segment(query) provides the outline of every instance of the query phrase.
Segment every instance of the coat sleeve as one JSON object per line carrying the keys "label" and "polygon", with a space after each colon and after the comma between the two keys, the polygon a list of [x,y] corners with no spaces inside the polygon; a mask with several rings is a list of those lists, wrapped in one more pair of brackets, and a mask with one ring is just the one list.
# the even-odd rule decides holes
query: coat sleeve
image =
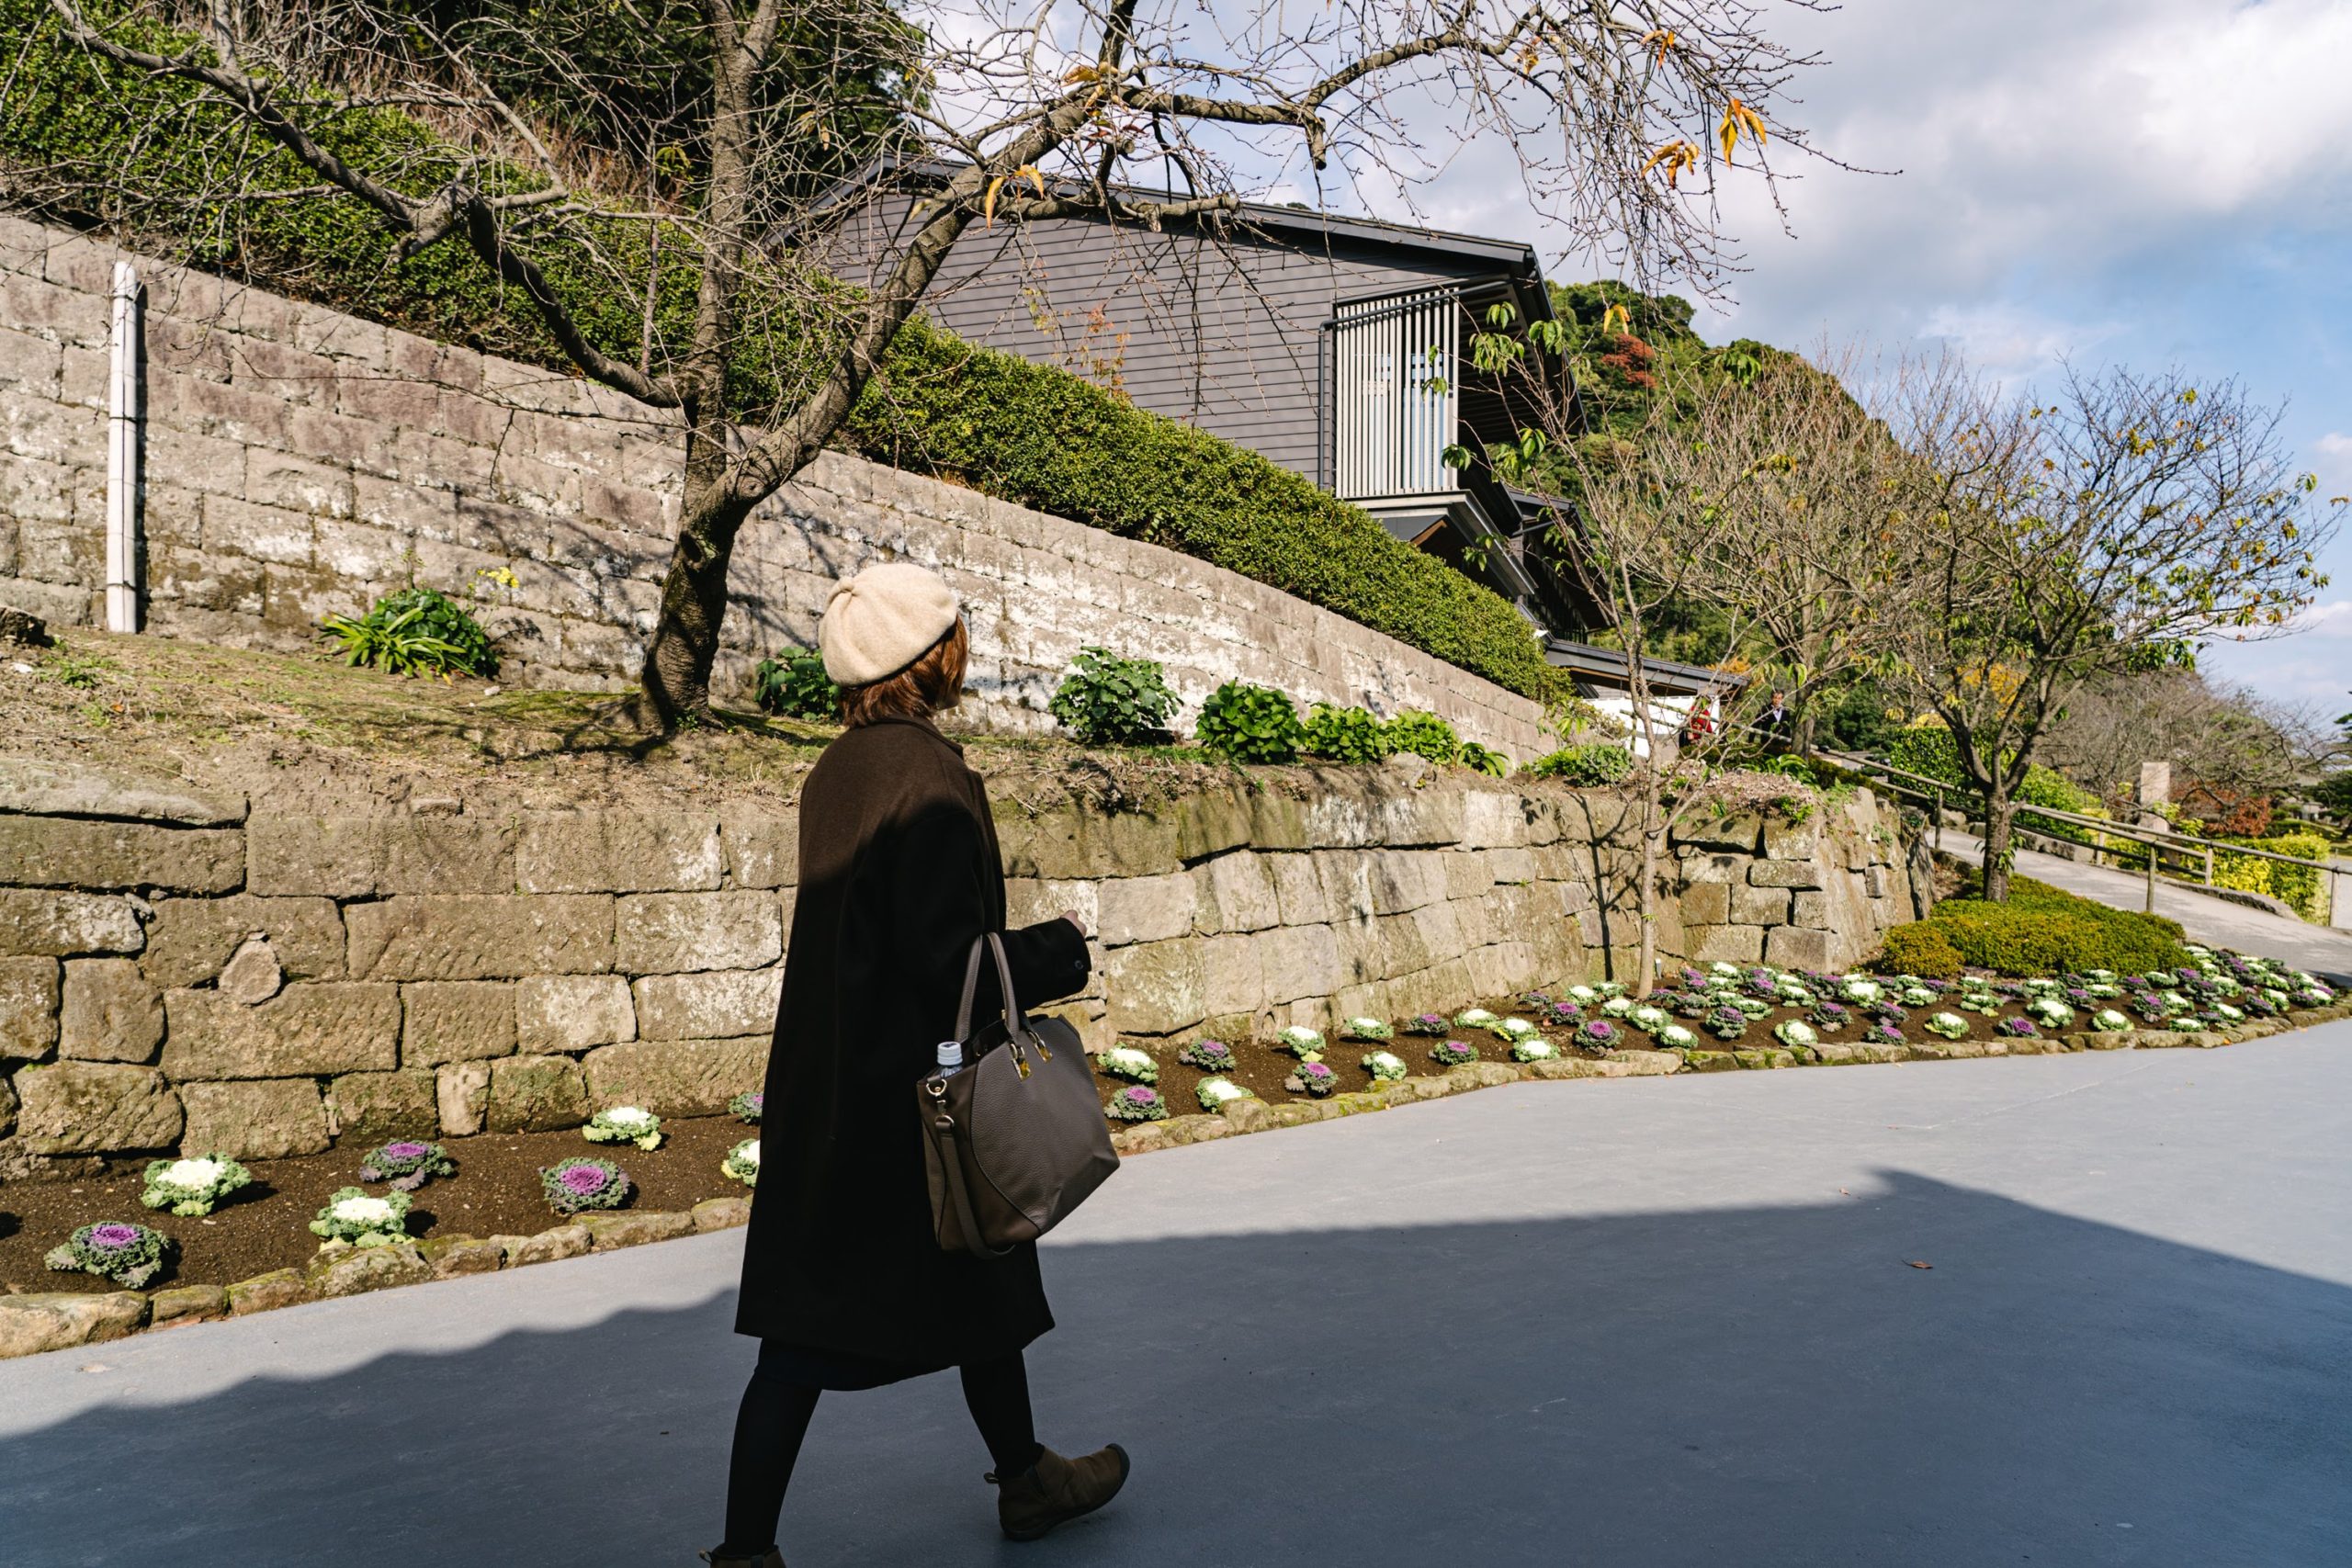
{"label": "coat sleeve", "polygon": [[[939,1039],[947,1038],[972,942],[990,926],[995,901],[984,881],[986,851],[979,825],[961,802],[943,801],[922,805],[906,824],[894,868],[893,908],[898,912],[893,944],[913,994],[945,998],[945,1013],[938,1021]],[[1082,989],[1091,965],[1087,942],[1069,921],[1057,919],[1005,933],[1004,945],[1017,996],[1026,1008],[1066,998]],[[974,1012],[976,1024],[1001,1010],[994,968],[984,962]],[[932,1042],[924,1042],[919,1070],[929,1066]]]}

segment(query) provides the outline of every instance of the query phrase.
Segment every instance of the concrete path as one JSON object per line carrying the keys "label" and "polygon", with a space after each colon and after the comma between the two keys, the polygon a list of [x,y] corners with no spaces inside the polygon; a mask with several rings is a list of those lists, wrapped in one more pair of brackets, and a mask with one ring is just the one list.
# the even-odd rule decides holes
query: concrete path
{"label": "concrete path", "polygon": [[[2154,912],[2180,921],[2191,940],[2281,960],[2342,986],[2352,985],[2352,931],[2312,926],[2299,919],[2159,882]],[[2146,908],[2145,880],[2141,875],[2020,849],[2016,855],[2016,872],[2115,908],[2140,911]],[[1982,861],[1983,848],[1979,837],[1947,828],[1941,840],[1944,852],[1974,864]]]}
{"label": "concrete path", "polygon": [[[826,1400],[787,1510],[785,1542],[796,1568],[866,1564],[1712,1566],[2339,1565],[2352,1528],[2352,1023],[2231,1048],[1514,1087],[1382,1114],[1134,1160],[1050,1247],[1045,1268],[1063,1326],[1032,1351],[1044,1435],[1064,1448],[1123,1439],[1138,1461],[1130,1492],[1108,1513],[1029,1548],[1001,1542],[952,1378]],[[752,1348],[728,1333],[738,1241],[729,1235],[278,1313],[0,1365],[0,1562],[32,1568],[140,1562],[187,1568],[685,1568],[716,1536],[728,1427]]]}

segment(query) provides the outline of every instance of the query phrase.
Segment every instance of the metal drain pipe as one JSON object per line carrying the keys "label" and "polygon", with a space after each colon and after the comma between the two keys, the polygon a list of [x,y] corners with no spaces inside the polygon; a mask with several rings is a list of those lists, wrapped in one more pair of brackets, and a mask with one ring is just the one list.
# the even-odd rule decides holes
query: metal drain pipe
{"label": "metal drain pipe", "polygon": [[140,550],[144,423],[141,283],[133,265],[118,261],[113,269],[111,300],[108,467],[107,470],[106,614],[108,631],[135,634],[141,628]]}

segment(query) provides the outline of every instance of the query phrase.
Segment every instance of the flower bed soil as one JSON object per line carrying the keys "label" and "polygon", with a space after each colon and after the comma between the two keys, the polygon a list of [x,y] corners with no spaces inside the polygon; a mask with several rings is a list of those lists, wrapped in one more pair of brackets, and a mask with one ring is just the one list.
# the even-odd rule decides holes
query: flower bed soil
{"label": "flower bed soil", "polygon": [[[184,1218],[141,1205],[145,1161],[133,1161],[103,1177],[64,1180],[21,1180],[0,1185],[0,1292],[109,1292],[119,1288],[96,1276],[48,1270],[42,1257],[82,1224],[119,1219],[147,1225],[178,1241],[175,1262],[148,1288],[195,1284],[225,1285],[280,1269],[306,1267],[320,1245],[307,1225],[335,1190],[359,1183],[357,1169],[371,1146],[346,1145],[322,1155],[246,1162],[255,1179],[204,1218]],[[485,1134],[443,1141],[458,1168],[456,1176],[434,1179],[413,1193],[407,1233],[418,1241],[452,1235],[531,1235],[566,1222],[550,1211],[542,1192],[538,1170],[571,1156],[606,1159],[617,1164],[638,1187],[626,1210],[684,1212],[706,1198],[749,1195],[749,1190],[720,1173],[720,1163],[731,1146],[758,1132],[730,1117],[664,1118],[664,1141],[658,1150],[588,1144],[577,1129],[526,1134]],[[382,1184],[365,1184],[371,1194],[388,1190]]]}

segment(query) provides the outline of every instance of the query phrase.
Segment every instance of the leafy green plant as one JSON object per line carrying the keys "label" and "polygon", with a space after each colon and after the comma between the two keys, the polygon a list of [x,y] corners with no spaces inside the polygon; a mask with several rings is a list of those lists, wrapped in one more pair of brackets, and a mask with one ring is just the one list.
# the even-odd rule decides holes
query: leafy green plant
{"label": "leafy green plant", "polygon": [[1556,778],[1577,787],[1597,787],[1619,782],[1632,773],[1634,761],[1629,750],[1620,746],[1596,743],[1565,748],[1528,763],[1521,772],[1531,776]]}
{"label": "leafy green plant", "polygon": [[1162,664],[1148,659],[1121,657],[1105,648],[1091,646],[1082,649],[1049,705],[1049,711],[1080,743],[1131,745],[1169,739],[1168,721],[1177,708],[1177,699],[1166,685]]}
{"label": "leafy green plant", "polygon": [[1476,742],[1463,741],[1458,760],[1460,764],[1476,772],[1494,777],[1506,777],[1510,770],[1510,762],[1507,755]]}
{"label": "leafy green plant", "polygon": [[41,662],[40,671],[43,677],[69,689],[90,690],[99,685],[107,663],[100,657],[81,654],[61,648],[51,652]]}
{"label": "leafy green plant", "polygon": [[413,587],[387,595],[358,619],[332,615],[322,620],[322,628],[340,645],[348,663],[403,675],[488,675],[495,672],[498,661],[486,631],[460,604],[434,589]]}
{"label": "leafy green plant", "polygon": [[1195,728],[1196,739],[1206,750],[1239,762],[1288,763],[1297,757],[1305,728],[1289,696],[1278,691],[1233,680],[1219,687],[1207,700]]}
{"label": "leafy green plant", "polygon": [[763,711],[799,719],[823,722],[836,720],[840,715],[841,690],[826,673],[820,654],[806,649],[793,649],[780,659],[764,659],[755,667],[753,691],[755,702]]}
{"label": "leafy green plant", "polygon": [[1965,962],[1944,931],[1929,920],[1897,926],[1886,931],[1883,953],[1875,966],[1893,973],[1944,979],[1958,978]]}
{"label": "leafy green plant", "polygon": [[1458,761],[1463,745],[1452,726],[1433,714],[1418,710],[1405,710],[1387,722],[1386,738],[1393,752],[1417,754],[1437,763],[1447,764]]}
{"label": "leafy green plant", "polygon": [[1305,755],[1346,763],[1374,763],[1390,754],[1392,748],[1383,724],[1361,705],[1342,707],[1319,702],[1313,706],[1306,725],[1300,749]]}

